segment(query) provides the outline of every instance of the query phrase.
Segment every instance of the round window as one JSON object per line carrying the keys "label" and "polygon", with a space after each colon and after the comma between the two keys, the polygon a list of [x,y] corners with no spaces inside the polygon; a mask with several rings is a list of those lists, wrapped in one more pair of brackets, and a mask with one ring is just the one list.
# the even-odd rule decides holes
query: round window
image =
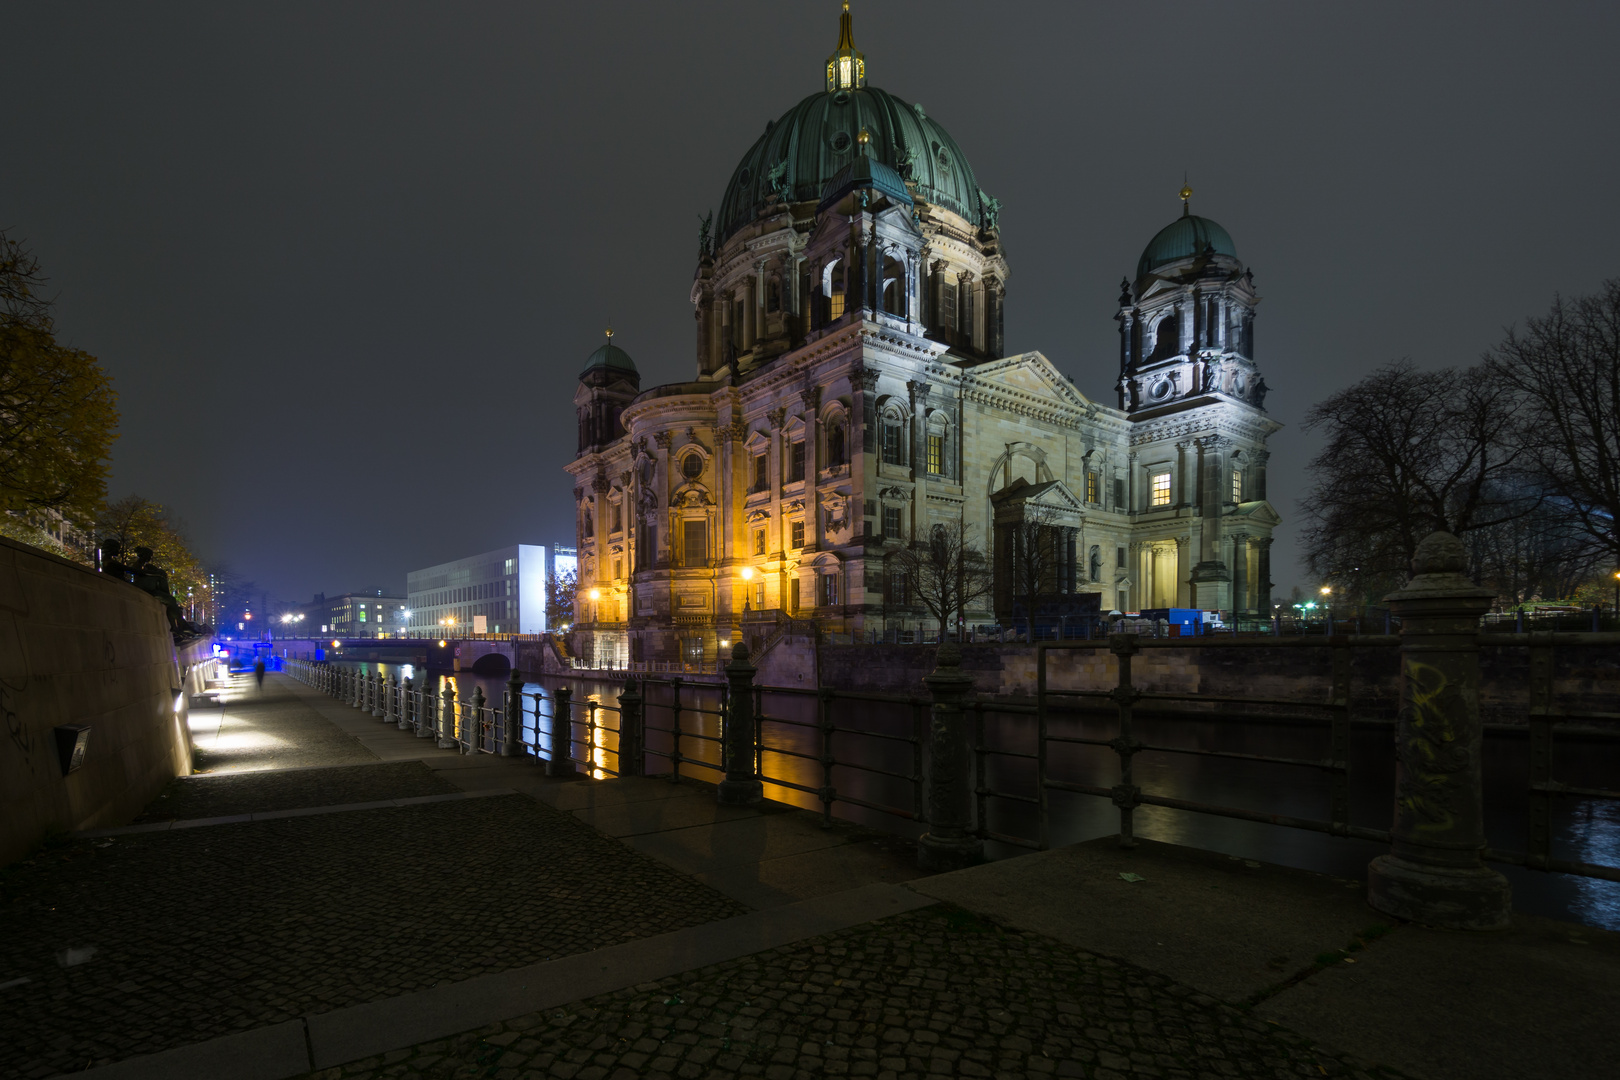
{"label": "round window", "polygon": [[937,155],[938,168],[943,172],[949,172],[951,167],[949,156],[947,152],[944,148],[940,148]]}
{"label": "round window", "polygon": [[841,152],[847,150],[851,142],[850,136],[844,132],[839,132],[832,138],[831,142],[832,148],[836,151]]}
{"label": "round window", "polygon": [[843,90],[834,95],[832,100],[835,105],[843,105],[847,103],[849,99],[849,94]]}
{"label": "round window", "polygon": [[745,167],[740,173],[738,179],[740,185],[745,186],[751,181],[751,170]]}
{"label": "round window", "polygon": [[693,453],[684,458],[682,464],[682,472],[687,479],[695,479],[702,474],[703,466],[703,461],[700,455]]}
{"label": "round window", "polygon": [[1170,395],[1172,388],[1171,383],[1166,379],[1160,379],[1152,385],[1149,392],[1151,397],[1155,400],[1162,400]]}

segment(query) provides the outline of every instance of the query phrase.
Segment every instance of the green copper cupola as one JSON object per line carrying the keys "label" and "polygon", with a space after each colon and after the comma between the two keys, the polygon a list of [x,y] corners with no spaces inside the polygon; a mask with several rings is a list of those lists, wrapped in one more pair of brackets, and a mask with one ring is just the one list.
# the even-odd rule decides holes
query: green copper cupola
{"label": "green copper cupola", "polygon": [[840,37],[836,51],[829,56],[826,67],[826,92],[831,93],[844,92],[864,88],[866,84],[866,76],[864,54],[854,48],[851,17],[848,0],[844,0],[840,23]]}

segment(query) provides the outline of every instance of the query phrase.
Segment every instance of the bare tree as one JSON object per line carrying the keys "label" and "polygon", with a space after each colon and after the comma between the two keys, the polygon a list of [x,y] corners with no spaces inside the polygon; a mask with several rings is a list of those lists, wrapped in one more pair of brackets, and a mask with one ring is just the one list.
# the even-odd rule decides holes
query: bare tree
{"label": "bare tree", "polygon": [[952,522],[934,525],[926,539],[914,543],[894,556],[894,562],[906,581],[907,591],[940,622],[942,640],[967,612],[991,593],[992,581],[986,556],[973,542],[972,531],[961,518]]}
{"label": "bare tree", "polygon": [[1502,343],[1486,354],[1487,365],[1497,379],[1514,388],[1521,402],[1515,434],[1530,451],[1533,480],[1545,497],[1551,513],[1571,521],[1594,556],[1620,563],[1620,391],[1620,280],[1605,281],[1599,294],[1571,299],[1556,298],[1546,317],[1527,319],[1522,332],[1510,327]]}
{"label": "bare tree", "polygon": [[1465,370],[1422,371],[1406,360],[1387,365],[1311,408],[1303,427],[1323,433],[1326,445],[1308,467],[1316,483],[1301,503],[1306,515],[1305,554],[1312,571],[1371,599],[1403,582],[1417,544],[1432,531],[1443,530],[1459,535],[1507,523],[1537,513],[1541,500],[1521,483],[1527,456],[1515,438],[1516,391],[1488,365]]}

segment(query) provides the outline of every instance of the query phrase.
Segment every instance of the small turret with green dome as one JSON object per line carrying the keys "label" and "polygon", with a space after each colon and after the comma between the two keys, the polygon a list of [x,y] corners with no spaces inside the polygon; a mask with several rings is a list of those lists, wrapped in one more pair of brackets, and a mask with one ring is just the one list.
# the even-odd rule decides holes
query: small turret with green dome
{"label": "small turret with green dome", "polygon": [[1262,409],[1267,388],[1255,364],[1253,319],[1258,299],[1251,274],[1239,260],[1230,233],[1215,221],[1190,213],[1191,186],[1184,185],[1179,194],[1183,204],[1182,216],[1154,234],[1138,260],[1135,279],[1123,281],[1120,302],[1120,360],[1119,403],[1128,413],[1151,412],[1187,400],[1214,395],[1234,399]]}
{"label": "small turret with green dome", "polygon": [[623,372],[635,377],[639,382],[639,372],[629,354],[611,342],[615,331],[609,327],[605,332],[608,341],[590,354],[580,376],[582,380],[593,371],[602,370]]}

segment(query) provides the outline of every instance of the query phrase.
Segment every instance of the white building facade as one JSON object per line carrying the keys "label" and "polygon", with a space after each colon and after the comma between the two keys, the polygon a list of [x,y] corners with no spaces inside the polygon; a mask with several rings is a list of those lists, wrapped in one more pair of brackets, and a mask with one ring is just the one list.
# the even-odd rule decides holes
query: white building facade
{"label": "white building facade", "polygon": [[[1021,520],[1049,525],[1059,554],[1054,591],[1096,596],[1101,611],[1183,606],[1269,614],[1269,542],[1278,518],[1266,498],[1266,438],[1281,426],[1264,413],[1265,384],[1254,361],[1253,317],[1259,297],[1224,228],[1187,210],[1150,240],[1118,300],[1119,351],[1112,407],[1091,399],[1039,352],[1003,356],[1002,306],[1009,276],[994,199],[981,190],[961,148],[925,110],[868,85],[846,12],[822,88],[770,124],[733,173],[717,217],[705,224],[691,293],[697,334],[694,379],[643,391],[632,358],[610,341],[589,358],[575,399],[579,430],[574,476],[579,565],[577,650],[636,661],[708,659],[738,635],[764,640],[788,618],[815,620],[825,631],[860,641],[927,622],[895,571],[895,554],[941,525],[962,522],[998,567],[998,545]],[[968,621],[1004,622],[1011,612],[1004,588]]]}

